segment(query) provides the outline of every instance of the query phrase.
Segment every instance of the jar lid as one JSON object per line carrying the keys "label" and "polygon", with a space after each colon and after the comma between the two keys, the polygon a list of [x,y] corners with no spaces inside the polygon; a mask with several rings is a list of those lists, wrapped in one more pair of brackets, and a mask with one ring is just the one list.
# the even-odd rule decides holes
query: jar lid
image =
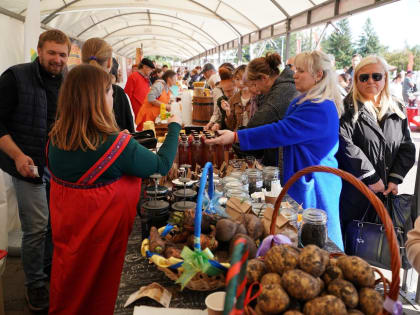
{"label": "jar lid", "polygon": [[196,204],[195,202],[187,201],[180,201],[172,204],[172,209],[176,211],[183,211],[191,209],[196,209]]}
{"label": "jar lid", "polygon": [[317,224],[325,224],[327,221],[327,215],[325,211],[320,209],[311,208],[304,210],[302,217],[303,221],[303,222]]}
{"label": "jar lid", "polygon": [[248,176],[249,177],[258,177],[262,176],[262,172],[260,170],[256,169],[248,169],[247,168],[246,173]]}
{"label": "jar lid", "polygon": [[247,193],[240,189],[231,189],[226,192],[226,197],[231,198],[229,197],[233,197],[244,198],[249,199],[249,195]]}
{"label": "jar lid", "polygon": [[151,200],[149,201],[148,201],[143,204],[143,208],[147,209],[152,210],[164,209],[169,208],[169,203],[165,201],[161,200]]}
{"label": "jar lid", "polygon": [[281,214],[290,221],[297,221],[297,214],[293,209],[287,208],[282,208],[284,209],[280,209],[280,214]]}
{"label": "jar lid", "polygon": [[226,183],[224,187],[226,191],[231,189],[235,189],[243,191],[244,186],[243,185],[241,182],[230,182]]}
{"label": "jar lid", "polygon": [[187,197],[185,198],[195,197],[197,194],[197,192],[191,189],[178,189],[180,190],[176,190],[173,194],[174,194],[174,196],[182,198]]}
{"label": "jar lid", "polygon": [[235,182],[236,183],[240,183],[241,185],[241,181],[238,178],[230,176],[225,176],[227,177],[224,177],[222,181],[223,185],[225,185],[229,183]]}

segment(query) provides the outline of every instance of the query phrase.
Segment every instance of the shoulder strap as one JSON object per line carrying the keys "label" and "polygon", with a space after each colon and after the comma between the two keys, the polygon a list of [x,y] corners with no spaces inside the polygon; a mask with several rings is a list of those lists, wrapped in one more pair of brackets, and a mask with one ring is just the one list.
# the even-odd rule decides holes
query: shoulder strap
{"label": "shoulder strap", "polygon": [[118,136],[114,142],[101,158],[77,181],[77,184],[85,184],[87,185],[92,184],[109,168],[120,155],[123,151],[127,145],[130,140],[131,136],[127,134],[121,132]]}

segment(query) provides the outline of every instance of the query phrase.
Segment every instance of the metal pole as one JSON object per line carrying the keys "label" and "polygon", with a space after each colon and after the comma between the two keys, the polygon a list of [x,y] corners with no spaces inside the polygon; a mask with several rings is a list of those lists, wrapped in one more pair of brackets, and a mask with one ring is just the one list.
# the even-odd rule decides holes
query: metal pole
{"label": "metal pole", "polygon": [[286,31],[286,53],[285,58],[286,60],[289,59],[290,51],[290,19],[287,20]]}
{"label": "metal pole", "polygon": [[242,39],[240,36],[239,40],[238,51],[237,57],[238,55],[238,65],[241,65],[242,63]]}
{"label": "metal pole", "polygon": [[419,273],[418,279],[416,292],[415,301],[418,304],[420,304],[420,275]]}

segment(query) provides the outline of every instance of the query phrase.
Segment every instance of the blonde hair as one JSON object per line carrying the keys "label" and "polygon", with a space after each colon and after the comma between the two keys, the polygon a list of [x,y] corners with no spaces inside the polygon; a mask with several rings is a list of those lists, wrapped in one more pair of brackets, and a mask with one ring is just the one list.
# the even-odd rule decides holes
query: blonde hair
{"label": "blonde hair", "polygon": [[112,58],[112,53],[113,51],[111,46],[107,42],[100,38],[90,38],[83,44],[81,52],[81,58],[83,63],[92,65],[97,66],[102,68],[106,68],[106,62]]}
{"label": "blonde hair", "polygon": [[[402,119],[407,118],[392,97],[390,92],[389,85],[388,65],[386,61],[382,58],[374,55],[370,55],[362,59],[359,63],[354,70],[353,79],[353,89],[352,93],[353,99],[353,103],[355,112],[354,116],[354,120],[357,120],[359,110],[358,105],[358,101],[362,102],[366,108],[377,120],[381,121],[384,116],[389,110],[398,115]],[[365,66],[370,64],[379,64],[382,68],[384,72],[385,78],[385,84],[382,90],[379,95],[380,99],[380,110],[370,101],[365,99],[360,92],[357,87],[358,75],[361,69]]]}
{"label": "blonde hair", "polygon": [[297,102],[300,104],[307,100],[310,100],[315,103],[320,103],[327,99],[334,101],[339,118],[344,112],[341,95],[338,88],[337,76],[332,66],[331,61],[327,54],[320,51],[313,51],[311,52],[304,52],[297,55],[294,62],[295,67],[300,68],[308,72],[314,76],[319,72],[322,71],[323,75],[320,81],[319,81]]}
{"label": "blonde hair", "polygon": [[73,68],[67,75],[60,90],[57,106],[56,122],[49,134],[52,144],[63,150],[72,151],[79,149],[86,151],[87,149],[94,150],[100,145],[105,142],[108,136],[119,131],[113,114],[108,108],[105,96],[108,91],[112,88],[110,76],[102,69],[96,66],[82,64]]}

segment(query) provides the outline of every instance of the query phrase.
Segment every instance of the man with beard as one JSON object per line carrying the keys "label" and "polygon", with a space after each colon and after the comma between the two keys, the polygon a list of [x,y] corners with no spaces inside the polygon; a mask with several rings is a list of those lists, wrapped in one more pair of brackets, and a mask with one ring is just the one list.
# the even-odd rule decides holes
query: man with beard
{"label": "man with beard", "polygon": [[16,193],[23,234],[22,245],[22,261],[25,274],[26,298],[29,308],[34,311],[47,310],[49,305],[49,293],[47,288],[48,270],[51,264],[52,244],[48,234],[49,211],[48,207],[47,186],[49,178],[46,168],[45,150],[49,131],[55,119],[56,109],[59,90],[63,77],[62,73],[66,66],[71,46],[69,39],[64,33],[58,30],[48,30],[40,35],[37,48],[38,56],[33,62],[12,66],[3,73],[0,78],[0,93],[2,97],[0,103],[0,168],[11,175]]}

